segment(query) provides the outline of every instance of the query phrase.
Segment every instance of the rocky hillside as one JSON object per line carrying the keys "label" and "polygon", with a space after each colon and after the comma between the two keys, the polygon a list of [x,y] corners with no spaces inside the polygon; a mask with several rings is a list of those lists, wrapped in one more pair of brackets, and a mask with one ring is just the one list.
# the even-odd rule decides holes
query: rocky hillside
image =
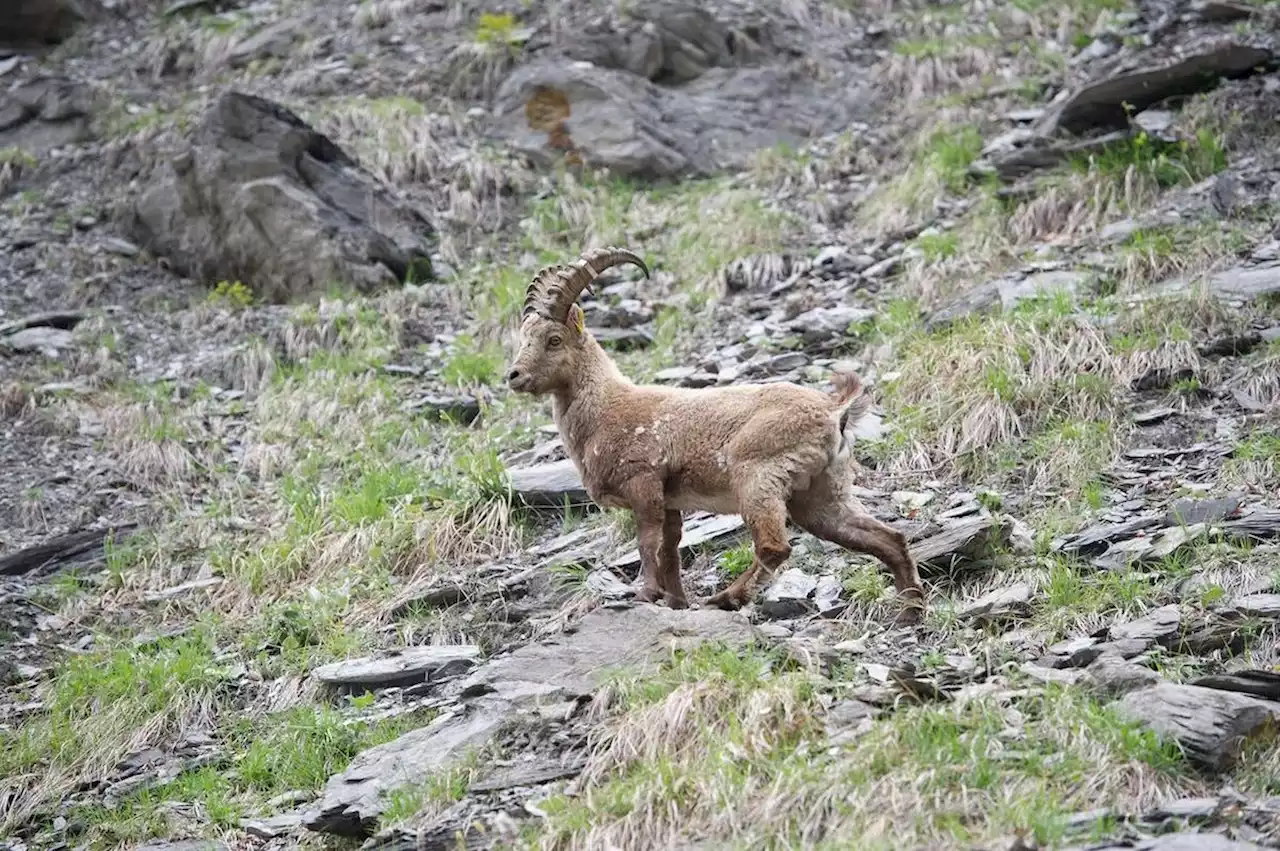
{"label": "rocky hillside", "polygon": [[[1280,4],[1255,0],[814,0],[627,3],[580,0],[10,0],[0,27],[0,835],[0,849],[546,848],[1245,849],[1280,847],[1280,34]],[[741,613],[636,603],[638,560],[631,517],[591,505],[550,423],[549,403],[510,394],[502,381],[525,288],[535,270],[607,243],[637,250],[654,274],[612,270],[584,300],[588,326],[633,378],[692,387],[787,379],[825,388],[837,359],[854,362],[879,404],[857,443],[864,504],[907,534],[931,596],[923,625],[893,628],[892,582],[878,562],[797,533],[787,568]],[[751,563],[738,517],[687,516],[683,541],[685,586],[700,599]]]}

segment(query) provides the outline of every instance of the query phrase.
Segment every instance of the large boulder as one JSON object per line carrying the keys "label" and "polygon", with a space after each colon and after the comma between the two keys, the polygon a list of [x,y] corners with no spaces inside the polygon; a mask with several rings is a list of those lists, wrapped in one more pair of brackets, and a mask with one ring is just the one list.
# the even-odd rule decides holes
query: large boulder
{"label": "large boulder", "polygon": [[4,0],[5,12],[0,17],[0,45],[15,47],[39,47],[62,42],[88,15],[90,10],[87,3],[74,0]]}
{"label": "large boulder", "polygon": [[597,19],[573,30],[573,36],[559,46],[570,59],[587,61],[599,66],[626,71],[657,83],[675,85],[695,79],[711,67],[732,67],[755,64],[769,55],[780,52],[771,42],[772,29],[758,26],[739,30],[720,20],[700,5],[677,1],[641,5],[632,9],[621,20]]}
{"label": "large boulder", "polygon": [[866,110],[871,101],[869,85],[850,80],[820,84],[797,63],[753,67],[711,67],[680,87],[666,88],[631,72],[551,55],[518,68],[505,80],[494,98],[492,133],[532,160],[545,165],[560,161],[610,169],[615,175],[654,178],[708,174],[745,163],[755,151],[784,143],[800,146],[806,139],[845,127]]}
{"label": "large boulder", "polygon": [[708,174],[745,165],[754,152],[782,144],[798,146],[814,137],[842,130],[859,119],[870,120],[874,110],[874,82],[849,62],[849,43],[836,44],[768,4],[732,4],[709,11],[706,5],[685,0],[656,0],[612,14],[593,11],[587,19],[569,19],[548,42],[533,39],[526,53],[534,58],[512,71],[493,97],[491,134],[543,166],[562,161],[644,179]]}
{"label": "large boulder", "polygon": [[431,277],[430,252],[434,229],[421,212],[391,193],[325,135],[318,133],[285,107],[266,99],[232,90],[222,94],[206,113],[182,152],[158,162],[153,173],[144,177],[147,187],[126,212],[122,224],[135,243],[168,260],[178,272],[207,283],[239,280],[268,301],[280,302],[340,283],[368,293],[411,279],[420,280]]}
{"label": "large boulder", "polygon": [[68,78],[55,76],[40,76],[0,95],[0,150],[20,150],[38,161],[52,148],[84,142],[93,138],[92,117],[95,106],[95,94],[88,85]]}

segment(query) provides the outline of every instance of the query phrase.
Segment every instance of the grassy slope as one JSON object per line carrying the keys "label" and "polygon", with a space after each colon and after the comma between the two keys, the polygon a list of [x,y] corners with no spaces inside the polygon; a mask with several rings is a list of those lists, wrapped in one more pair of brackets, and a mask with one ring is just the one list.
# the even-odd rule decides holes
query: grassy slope
{"label": "grassy slope", "polygon": [[[311,666],[403,640],[490,641],[488,626],[445,611],[389,618],[404,590],[479,559],[515,554],[534,530],[504,500],[499,453],[531,446],[545,406],[504,396],[498,383],[508,335],[530,268],[514,264],[522,253],[556,261],[586,243],[638,244],[691,295],[692,310],[663,315],[655,350],[621,359],[633,376],[679,362],[718,269],[734,258],[802,243],[805,218],[773,207],[773,187],[802,187],[792,201],[823,203],[804,181],[851,165],[870,170],[880,183],[856,212],[860,233],[894,231],[948,203],[953,226],[915,238],[915,256],[885,293],[881,314],[857,339],[880,353],[881,394],[895,429],[876,451],[884,481],[899,487],[934,478],[1024,495],[1020,509],[1042,545],[1035,557],[1009,558],[982,588],[944,585],[919,647],[921,665],[946,666],[948,656],[1016,660],[1005,636],[960,628],[952,608],[987,587],[1021,578],[1036,587],[1030,628],[1049,641],[1169,602],[1192,566],[1228,591],[1252,577],[1277,575],[1275,556],[1213,546],[1141,573],[1100,575],[1047,552],[1047,540],[1102,505],[1108,470],[1132,428],[1126,382],[1151,366],[1189,366],[1212,376],[1190,342],[1244,318],[1196,295],[1132,307],[1124,297],[1176,272],[1204,270],[1265,230],[1264,222],[1146,227],[1106,250],[1120,266],[1078,310],[1056,298],[938,332],[924,330],[922,310],[1045,249],[1050,256],[1222,168],[1245,144],[1221,98],[1186,111],[1194,144],[1162,154],[1140,144],[1045,175],[1037,200],[1009,204],[966,176],[997,107],[974,98],[1009,47],[1061,28],[1076,42],[1120,2],[1081,0],[1071,5],[1024,3],[1030,14],[951,36],[944,13],[909,17],[885,72],[912,108],[901,154],[880,159],[839,146],[824,160],[771,151],[747,177],[650,188],[555,175],[556,191],[526,205],[521,243],[486,266],[463,268],[465,325],[442,354],[444,382],[496,390],[477,429],[425,422],[401,412],[401,380],[378,370],[400,351],[405,319],[429,310],[411,292],[296,309],[287,328],[292,357],[280,366],[257,347],[238,364],[261,388],[254,398],[230,402],[200,395],[178,403],[165,387],[108,383],[87,400],[45,400],[42,410],[54,422],[87,406],[102,416],[112,451],[158,507],[158,520],[141,539],[112,552],[104,575],[58,577],[45,604],[94,632],[91,648],[68,656],[30,697],[45,704],[0,742],[0,833],[138,749],[200,730],[224,742],[226,762],[184,772],[163,786],[69,813],[95,848],[176,832],[222,835],[282,791],[314,789],[359,750],[426,720],[420,717],[344,724],[360,705],[327,708],[302,683]],[[709,649],[677,661],[659,679],[616,685],[580,795],[543,802],[550,819],[530,840],[550,848],[610,841],[622,847],[659,846],[682,832],[737,841],[862,838],[861,847],[952,847],[1025,829],[1044,842],[1062,837],[1067,813],[1104,806],[1131,809],[1209,788],[1171,747],[1127,725],[1083,691],[1049,687],[1016,701],[995,693],[960,704],[900,709],[848,745],[829,746],[818,710],[867,675],[856,665],[829,678],[765,651],[742,659]],[[417,108],[395,100],[362,107],[335,101],[330,114],[336,134],[389,178],[412,178]],[[1275,430],[1246,434],[1218,484],[1280,487],[1280,447]],[[840,627],[853,637],[876,618],[887,582],[869,561],[854,558],[843,569],[856,606]],[[1234,776],[1241,790],[1274,793],[1280,750],[1264,746]],[[147,593],[202,575],[223,579],[216,591],[149,603]],[[1013,49],[1026,79],[1061,72],[1061,53]],[[247,307],[225,292],[200,308],[211,321],[232,322]],[[1277,377],[1280,348],[1249,356],[1258,389]],[[1166,676],[1185,677],[1196,660],[1169,658]],[[425,796],[450,800],[461,781],[452,777]],[[381,129],[377,145],[354,135],[370,119]],[[1266,640],[1247,651],[1274,665],[1274,649]],[[1196,387],[1174,387],[1169,402],[1193,402]],[[1009,671],[1008,690],[1029,685]],[[165,637],[135,643],[142,629]]]}

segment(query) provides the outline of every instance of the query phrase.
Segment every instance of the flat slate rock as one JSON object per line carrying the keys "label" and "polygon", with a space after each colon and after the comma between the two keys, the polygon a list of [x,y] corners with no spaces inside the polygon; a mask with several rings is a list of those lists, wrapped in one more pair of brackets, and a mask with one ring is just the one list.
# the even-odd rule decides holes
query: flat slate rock
{"label": "flat slate rock", "polygon": [[1086,666],[1102,655],[1102,651],[1097,649],[1100,644],[1099,639],[1089,636],[1078,636],[1073,638],[1064,640],[1048,647],[1038,664],[1048,668],[1076,668]]}
{"label": "flat slate rock", "polygon": [[1114,640],[1138,640],[1150,643],[1165,643],[1178,633],[1181,623],[1181,612],[1178,604],[1170,604],[1155,609],[1143,616],[1127,623],[1113,625],[1110,629],[1110,637]]}
{"label": "flat slate rock", "polygon": [[636,588],[623,582],[609,569],[598,568],[589,572],[586,581],[586,587],[597,596],[607,600],[620,600],[634,597],[636,593]]}
{"label": "flat slate rock", "polygon": [[619,610],[603,608],[592,611],[567,632],[492,660],[473,672],[463,685],[463,704],[447,711],[426,726],[359,754],[344,771],[330,778],[317,801],[303,815],[302,824],[310,830],[354,837],[366,837],[376,828],[378,818],[388,805],[387,794],[397,789],[420,783],[490,740],[504,723],[522,708],[537,703],[573,700],[594,693],[608,672],[623,666],[643,676],[669,657],[671,650],[717,639],[738,647],[753,641],[757,633],[743,615],[714,609],[673,610],[648,603]]}
{"label": "flat slate rock", "polygon": [[1076,134],[1095,128],[1124,128],[1130,111],[1139,112],[1171,96],[1192,94],[1210,89],[1222,78],[1244,77],[1274,57],[1270,51],[1245,44],[1225,43],[1183,57],[1177,61],[1161,67],[1142,69],[1115,75],[1084,86],[1046,113],[1035,131],[1046,136],[1060,128]]}
{"label": "flat slate rock", "polygon": [[1230,839],[1216,833],[1184,831],[1182,832],[1143,839],[1116,843],[1107,842],[1086,846],[1073,846],[1063,851],[1265,851],[1265,847],[1254,843]]}
{"label": "flat slate rock", "polygon": [[469,788],[469,793],[476,794],[500,791],[507,789],[540,785],[564,778],[577,776],[585,766],[585,761],[576,761],[565,764],[540,764],[511,768],[504,771],[496,771],[472,783]]}
{"label": "flat slate rock", "polygon": [[109,539],[118,544],[122,542],[124,534],[136,531],[137,527],[133,522],[111,528],[83,529],[71,532],[4,556],[0,558],[0,576],[25,574],[37,570],[46,570],[75,562],[90,561],[101,556]]}
{"label": "flat slate rock", "polygon": [[815,607],[811,600],[818,588],[818,580],[799,568],[793,567],[779,573],[765,590],[760,605],[761,614],[765,617],[775,619],[786,619],[799,617],[813,611]]}
{"label": "flat slate rock", "polygon": [[[1254,301],[1280,292],[1280,262],[1247,266],[1241,266],[1228,269],[1212,275],[1206,280],[1205,287],[1210,293],[1220,297],[1237,299],[1248,302]],[[1154,292],[1163,293],[1183,291],[1191,285],[1189,281],[1179,279],[1157,288]]]}
{"label": "flat slate rock", "polygon": [[1186,498],[1176,500],[1166,514],[1163,521],[1165,526],[1187,526],[1204,523],[1216,523],[1236,515],[1243,503],[1245,495],[1241,493],[1233,493],[1217,499],[1198,499]]}
{"label": "flat slate rock", "polygon": [[1266,541],[1280,537],[1280,509],[1264,508],[1255,509],[1235,519],[1225,521],[1215,526],[1215,531],[1221,532],[1223,536],[1231,540]]}
{"label": "flat slate rock", "polygon": [[361,845],[361,851],[488,851],[493,848],[503,839],[502,835],[481,820],[473,820],[463,827],[453,825],[420,827],[396,826],[380,832]]}
{"label": "flat slate rock", "polygon": [[0,346],[18,352],[55,352],[71,348],[74,342],[74,337],[71,331],[49,327],[39,326],[20,330],[0,338]]}
{"label": "flat slate rock", "polygon": [[407,646],[395,653],[333,663],[318,667],[312,672],[314,677],[327,685],[350,688],[383,688],[408,686],[464,672],[474,667],[482,652],[477,645]]}
{"label": "flat slate rock", "polygon": [[1098,657],[1084,669],[1086,675],[1082,678],[1085,685],[1095,692],[1112,698],[1116,698],[1133,691],[1159,683],[1159,676],[1155,671],[1114,654],[1103,654]]}
{"label": "flat slate rock", "polygon": [[1143,821],[1163,820],[1168,818],[1189,819],[1202,819],[1211,818],[1219,811],[1230,798],[1200,797],[1167,800],[1159,805],[1153,810],[1143,814]]}
{"label": "flat slate rock", "polygon": [[[746,528],[744,522],[739,515],[720,515],[700,513],[689,516],[684,522],[680,548],[682,553],[700,545],[712,543],[726,545],[740,538]],[[638,548],[633,545],[608,562],[608,566],[615,569],[639,567],[640,559]]]}
{"label": "flat slate rock", "polygon": [[504,714],[484,704],[460,707],[437,716],[428,725],[358,754],[345,770],[329,779],[315,804],[303,813],[302,824],[310,830],[352,837],[365,837],[375,829],[378,817],[388,805],[386,794],[400,788],[421,784],[459,758],[470,748],[484,746],[503,723]]}
{"label": "flat slate rock", "polygon": [[1144,652],[1150,645],[1149,641],[1137,639],[1122,639],[1103,642],[1093,637],[1084,636],[1063,641],[1048,648],[1040,664],[1052,668],[1085,668],[1104,655],[1116,656],[1122,659],[1130,659]]}
{"label": "flat slate rock", "polygon": [[58,310],[31,314],[0,324],[0,338],[26,328],[41,327],[47,327],[65,330],[71,330],[91,315],[88,311],[80,310]]}
{"label": "flat slate rock", "polygon": [[1173,526],[1164,528],[1149,536],[1132,538],[1114,543],[1103,555],[1093,559],[1092,565],[1105,570],[1124,570],[1135,565],[1154,563],[1166,558],[1202,537],[1209,529],[1205,522],[1187,526]]}
{"label": "flat slate rock", "polygon": [[742,614],[714,609],[671,609],[649,603],[621,609],[597,609],[582,619],[574,630],[538,643],[521,647],[506,656],[494,659],[472,673],[464,683],[463,696],[493,693],[511,702],[554,698],[567,701],[592,694],[609,668],[624,667],[642,675],[669,657],[671,649],[696,645],[708,641],[723,641],[739,647],[753,641],[757,632]]}
{"label": "flat slate rock", "polygon": [[302,814],[295,812],[290,812],[259,819],[249,819],[241,821],[241,827],[250,835],[260,839],[274,839],[290,835],[300,830],[302,823]]}
{"label": "flat slate rock", "polygon": [[979,516],[944,527],[937,533],[914,543],[909,549],[920,568],[946,571],[954,563],[976,559],[989,548],[995,521],[989,516]]}
{"label": "flat slate rock", "polygon": [[1271,700],[1280,700],[1280,673],[1263,670],[1244,670],[1226,674],[1219,674],[1203,676],[1191,682],[1191,685],[1247,694]]}
{"label": "flat slate rock", "polygon": [[570,459],[508,470],[510,485],[515,496],[527,505],[563,507],[567,504],[577,506],[594,504],[586,491],[576,467]]}
{"label": "flat slate rock", "polygon": [[1153,425],[1163,421],[1177,414],[1176,409],[1166,406],[1156,406],[1133,414],[1133,422],[1138,425]]}
{"label": "flat slate rock", "polygon": [[1190,759],[1211,771],[1224,771],[1234,766],[1244,741],[1280,724],[1280,704],[1239,693],[1198,686],[1163,683],[1129,692],[1117,703],[1121,713],[1163,736],[1176,741]]}
{"label": "flat slate rock", "polygon": [[1027,616],[1030,612],[1033,589],[1029,584],[1020,582],[1012,585],[996,589],[983,595],[960,610],[958,617],[962,620],[975,620],[979,622],[997,621],[1007,618],[1018,618]]}
{"label": "flat slate rock", "polygon": [[1157,515],[1144,515],[1129,519],[1119,523],[1101,524],[1087,528],[1057,543],[1056,548],[1062,552],[1070,555],[1091,556],[1100,555],[1108,549],[1112,542],[1124,540],[1161,523],[1161,517]]}
{"label": "flat slate rock", "polygon": [[1274,593],[1259,593],[1245,596],[1235,600],[1232,605],[1238,611],[1246,616],[1266,618],[1280,618],[1280,594]]}

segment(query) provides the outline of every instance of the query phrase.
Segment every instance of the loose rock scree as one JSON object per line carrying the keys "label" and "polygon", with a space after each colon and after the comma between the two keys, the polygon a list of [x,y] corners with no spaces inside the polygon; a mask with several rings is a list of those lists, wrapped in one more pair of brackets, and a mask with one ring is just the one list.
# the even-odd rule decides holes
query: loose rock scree
{"label": "loose rock scree", "polygon": [[506,378],[512,391],[552,396],[555,424],[592,500],[606,508],[629,508],[635,516],[643,577],[639,600],[688,607],[680,576],[681,512],[699,510],[742,516],[755,545],[753,565],[724,590],[708,598],[704,604],[729,609],[741,608],[790,556],[787,520],[816,536],[879,559],[891,570],[902,603],[899,623],[918,623],[925,608],[923,588],[904,535],[872,517],[849,491],[852,473],[849,430],[868,412],[871,402],[855,372],[836,373],[831,394],[785,382],[699,389],[638,385],[627,379],[587,329],[578,297],[605,269],[624,263],[635,264],[648,276],[649,269],[636,253],[613,247],[588,250],[572,264],[549,266],[537,272],[526,293],[518,351]]}

